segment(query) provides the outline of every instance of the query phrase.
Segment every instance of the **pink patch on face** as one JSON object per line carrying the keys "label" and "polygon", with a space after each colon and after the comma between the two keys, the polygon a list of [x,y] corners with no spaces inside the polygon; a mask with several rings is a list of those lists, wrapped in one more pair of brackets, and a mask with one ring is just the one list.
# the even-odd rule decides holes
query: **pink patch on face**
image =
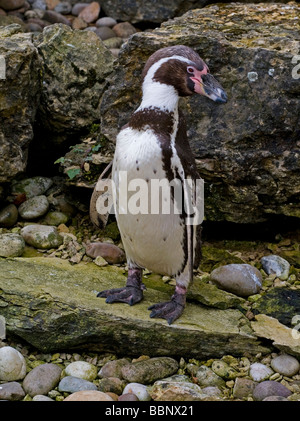
{"label": "pink patch on face", "polygon": [[208,67],[206,66],[205,65],[202,71],[201,69],[201,71],[195,68],[194,69],[194,76],[189,78],[195,83],[194,91],[199,94],[205,94],[203,86],[202,77],[202,75],[206,75],[208,72]]}

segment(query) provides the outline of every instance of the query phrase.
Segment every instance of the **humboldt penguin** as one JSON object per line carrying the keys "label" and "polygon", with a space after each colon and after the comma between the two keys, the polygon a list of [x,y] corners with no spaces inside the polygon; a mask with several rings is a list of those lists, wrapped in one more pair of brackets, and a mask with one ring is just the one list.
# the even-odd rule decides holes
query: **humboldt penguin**
{"label": "humboldt penguin", "polygon": [[[195,207],[185,207],[188,189],[193,204],[197,195],[197,185],[196,181],[200,179],[188,140],[184,118],[178,107],[179,97],[187,97],[196,93],[209,98],[218,103],[226,103],[227,96],[223,88],[209,72],[209,68],[194,50],[184,45],[178,45],[159,49],[146,62],[142,75],[142,100],[140,105],[117,136],[112,172],[115,214],[127,258],[128,268],[126,287],[102,291],[97,296],[106,298],[106,303],[121,302],[132,305],[141,301],[145,287],[142,281],[143,269],[176,278],[176,287],[170,301],[155,304],[149,307],[150,317],[166,319],[169,325],[182,314],[185,306],[187,289],[193,277],[193,268],[199,267],[201,251],[201,227],[198,219],[194,221]],[[166,190],[152,188],[164,179],[172,186]],[[147,192],[137,196],[137,186]],[[165,203],[174,205],[164,212]],[[194,183],[186,183],[187,179]]]}

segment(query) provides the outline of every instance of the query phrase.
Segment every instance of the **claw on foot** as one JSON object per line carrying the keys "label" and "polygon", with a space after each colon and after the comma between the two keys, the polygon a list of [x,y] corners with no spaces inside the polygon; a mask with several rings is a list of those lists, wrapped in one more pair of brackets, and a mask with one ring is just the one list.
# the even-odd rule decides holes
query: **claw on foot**
{"label": "claw on foot", "polygon": [[127,303],[131,306],[138,302],[142,300],[143,296],[143,292],[141,288],[136,287],[132,286],[126,286],[126,287],[108,290],[102,291],[97,294],[97,297],[104,298],[106,298],[106,303],[121,302]]}
{"label": "claw on foot", "polygon": [[171,300],[172,301],[155,304],[149,307],[148,310],[152,310],[150,314],[151,319],[152,318],[161,318],[166,319],[169,325],[173,323],[176,319],[180,317],[184,310],[184,306],[180,304],[175,301]]}

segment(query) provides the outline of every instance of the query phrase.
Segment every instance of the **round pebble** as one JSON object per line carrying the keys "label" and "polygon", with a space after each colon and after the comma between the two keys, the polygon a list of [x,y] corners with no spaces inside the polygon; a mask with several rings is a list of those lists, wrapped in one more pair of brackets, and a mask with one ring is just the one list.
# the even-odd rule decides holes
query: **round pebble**
{"label": "round pebble", "polygon": [[43,395],[35,395],[32,399],[32,401],[54,401],[54,400],[47,396]]}
{"label": "round pebble", "polygon": [[281,280],[285,280],[288,279],[289,274],[290,266],[289,262],[281,257],[276,255],[268,255],[270,256],[265,256],[261,258],[261,263],[264,270],[268,275],[271,274],[275,273],[277,277],[281,279]]}
{"label": "round pebble", "polygon": [[117,36],[123,38],[127,38],[137,32],[137,31],[133,25],[131,23],[127,22],[121,22],[117,24],[112,28]]}
{"label": "round pebble", "polygon": [[99,3],[95,2],[92,2],[80,12],[78,16],[84,20],[85,22],[90,23],[95,22],[98,18],[100,11],[100,7]]}
{"label": "round pebble", "polygon": [[56,227],[52,226],[48,226],[36,224],[34,225],[28,225],[21,229],[21,234],[24,239],[26,243],[36,248],[46,249],[55,248],[59,246],[63,243],[63,238],[58,232]]}
{"label": "round pebble", "polygon": [[0,212],[0,227],[3,227],[7,228],[12,227],[17,222],[18,218],[18,212],[17,207],[13,204],[9,204],[9,205],[3,208]]}
{"label": "round pebble", "polygon": [[60,382],[58,386],[58,390],[61,392],[65,392],[74,393],[79,391],[88,390],[97,390],[97,386],[93,383],[84,379],[72,376],[65,376]]}
{"label": "round pebble", "polygon": [[87,362],[81,361],[75,361],[70,364],[66,367],[65,372],[68,376],[72,376],[77,377],[90,381],[95,380],[97,376],[97,367]]}
{"label": "round pebble", "polygon": [[3,9],[8,11],[13,10],[20,8],[24,5],[25,1],[26,0],[0,0],[0,8],[4,8]]}
{"label": "round pebble", "polygon": [[122,379],[122,367],[131,363],[128,360],[124,358],[125,359],[121,359],[109,361],[105,364],[103,366],[100,370],[98,374],[99,377],[116,377]]}
{"label": "round pebble", "polygon": [[252,363],[250,367],[250,373],[249,371],[250,376],[254,381],[259,382],[260,382],[267,379],[273,374],[273,370],[264,364],[258,363]]}
{"label": "round pebble", "polygon": [[36,395],[46,395],[51,390],[55,388],[59,381],[62,369],[58,365],[51,363],[47,363],[38,366],[34,368],[28,373],[24,379],[23,383],[23,387],[26,393],[32,397]]}
{"label": "round pebble", "polygon": [[81,11],[89,5],[89,3],[77,3],[73,6],[72,11],[72,15],[74,16],[78,16]]}
{"label": "round pebble", "polygon": [[118,397],[118,401],[139,401],[138,397],[135,395],[131,393],[125,393],[127,394],[122,394],[122,395]]}
{"label": "round pebble", "polygon": [[24,202],[19,206],[19,213],[22,218],[26,220],[30,220],[38,218],[42,216],[47,212],[49,207],[49,203],[46,196],[42,195],[38,196],[36,196],[27,200]]}
{"label": "round pebble", "polygon": [[139,383],[130,383],[126,385],[123,391],[123,394],[133,394],[137,397],[139,401],[147,401],[151,400],[151,397],[148,392],[147,386],[144,385]]}
{"label": "round pebble", "polygon": [[19,383],[14,381],[10,382],[1,384],[0,389],[0,400],[2,400],[17,401],[22,399],[25,397],[25,393],[23,389]]}
{"label": "round pebble", "polygon": [[6,233],[4,234],[0,234],[0,256],[3,257],[17,257],[22,255],[25,247],[25,243],[23,238],[19,234],[13,233]]}
{"label": "round pebble", "polygon": [[114,19],[110,17],[103,17],[99,19],[98,19],[95,24],[98,27],[103,27],[101,26],[109,27],[111,28],[117,24],[117,21]]}
{"label": "round pebble", "polygon": [[72,7],[70,3],[68,2],[60,2],[54,9],[55,12],[63,14],[67,14],[71,13]]}
{"label": "round pebble", "polygon": [[11,381],[20,380],[24,378],[26,374],[26,362],[22,354],[18,351],[12,347],[8,346],[3,346],[5,347],[0,348],[0,381]]}
{"label": "round pebble", "polygon": [[284,397],[286,398],[292,394],[292,392],[279,382],[268,380],[270,381],[264,381],[260,383],[254,388],[253,395],[254,400],[259,401],[261,401],[267,397],[272,396],[279,396]]}
{"label": "round pebble", "polygon": [[72,394],[63,400],[65,401],[113,401],[114,399],[107,394],[100,391],[89,391],[85,390],[87,391],[79,391]]}
{"label": "round pebble", "polygon": [[274,370],[275,371],[285,376],[290,377],[298,373],[299,371],[300,365],[298,361],[295,357],[285,354],[284,354],[274,358],[271,362],[271,366]]}
{"label": "round pebble", "polygon": [[116,35],[112,29],[108,27],[102,26],[103,27],[98,27],[95,32],[102,41],[112,38],[116,37]]}

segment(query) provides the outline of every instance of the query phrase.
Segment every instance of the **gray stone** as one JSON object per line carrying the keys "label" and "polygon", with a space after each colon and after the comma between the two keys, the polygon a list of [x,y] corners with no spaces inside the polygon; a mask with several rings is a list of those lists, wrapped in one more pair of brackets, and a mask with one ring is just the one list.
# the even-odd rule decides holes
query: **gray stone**
{"label": "gray stone", "polygon": [[216,284],[220,288],[235,294],[239,296],[247,296],[252,295],[258,293],[262,285],[262,276],[258,269],[248,264],[231,264],[219,267],[213,270],[211,274],[211,281]]}
{"label": "gray stone", "polygon": [[128,383],[125,387],[123,391],[123,394],[132,393],[138,397],[139,401],[147,401],[151,400],[151,396],[149,395],[147,386],[144,385],[139,383]]}
{"label": "gray stone", "polygon": [[17,257],[22,255],[24,251],[25,245],[24,239],[23,239],[21,235],[14,233],[6,233],[4,234],[0,234],[0,257]]}
{"label": "gray stone", "polygon": [[71,26],[71,22],[66,17],[61,14],[56,12],[57,11],[50,10],[46,10],[43,16],[43,19],[53,24],[63,24],[69,26]]}
{"label": "gray stone", "polygon": [[[300,216],[299,195],[299,164],[297,160],[300,104],[297,100],[299,93],[299,80],[292,77],[292,59],[297,53],[300,36],[300,4],[251,4],[227,2],[221,6],[214,5],[191,11],[171,21],[165,22],[159,27],[150,32],[140,32],[133,35],[121,50],[109,88],[103,96],[101,106],[101,132],[113,143],[120,128],[127,123],[131,114],[139,105],[141,98],[141,75],[144,64],[153,52],[165,46],[183,44],[195,49],[207,63],[212,74],[218,75],[218,80],[228,93],[229,99],[227,104],[220,106],[196,95],[179,100],[187,121],[188,134],[195,157],[199,175],[205,180],[205,215],[207,220],[220,221],[225,220],[238,223],[255,223],[267,220],[273,215]],[[250,83],[247,76],[250,71],[258,73],[258,81]],[[282,138],[289,138],[291,143],[282,142]],[[269,73],[269,69],[275,69],[272,77]],[[106,1],[101,5],[106,12]],[[155,2],[158,13],[163,14]],[[123,8],[129,4],[123,1]],[[183,2],[189,4],[197,5],[193,2]],[[270,141],[273,146],[270,151]]]}
{"label": "gray stone", "polygon": [[27,394],[29,394],[32,398],[36,395],[45,395],[51,390],[55,388],[59,382],[62,369],[59,366],[52,363],[47,363],[38,366],[34,368],[28,373],[24,379],[23,384],[23,388]]}
{"label": "gray stone", "polygon": [[14,226],[18,219],[18,212],[17,208],[14,204],[10,204],[0,210],[0,227],[4,227],[8,228]]}
{"label": "gray stone", "polygon": [[32,401],[54,401],[54,400],[47,396],[43,395],[35,395],[32,399]]}
{"label": "gray stone", "polygon": [[21,229],[21,234],[24,239],[26,243],[36,248],[47,249],[56,248],[62,244],[63,240],[62,236],[58,233],[57,228],[53,226],[48,226],[36,224],[32,225],[28,225]]}
{"label": "gray stone", "polygon": [[268,256],[265,256],[261,258],[261,263],[264,270],[267,274],[271,274],[275,273],[277,277],[281,279],[281,280],[285,280],[288,279],[289,274],[290,266],[289,262],[281,257],[276,255],[272,255]]}
{"label": "gray stone", "polygon": [[208,367],[203,365],[199,367],[195,365],[191,364],[187,366],[188,373],[189,372],[196,380],[198,385],[202,387],[214,386],[219,387],[225,387],[225,380],[223,380],[220,376],[213,372],[211,368]]}
{"label": "gray stone", "polygon": [[246,398],[252,395],[255,385],[254,381],[250,379],[244,378],[236,378],[235,383],[233,389],[233,397],[237,399],[241,399]]}
{"label": "gray stone", "polygon": [[148,384],[173,374],[178,370],[178,365],[177,361],[169,357],[158,357],[156,358],[151,358],[146,360],[140,361],[123,366],[121,370],[123,378],[130,383],[137,383]]}
{"label": "gray stone", "polygon": [[51,178],[39,176],[34,176],[36,177],[27,178],[20,181],[12,181],[12,187],[11,191],[13,195],[25,194],[27,199],[29,199],[35,196],[44,195],[48,189],[52,186],[53,182]]}
{"label": "gray stone", "polygon": [[2,383],[0,386],[0,400],[2,400],[17,401],[22,399],[25,397],[25,393],[21,386],[18,382],[13,381],[13,382],[6,383]]}
{"label": "gray stone", "polygon": [[131,363],[128,360],[124,358],[125,359],[121,359],[110,361],[108,361],[100,370],[98,374],[99,377],[116,377],[122,379],[122,367]]}
{"label": "gray stone", "polygon": [[97,27],[101,27],[103,26],[108,27],[112,27],[117,24],[117,21],[114,19],[110,17],[102,17],[97,20],[95,24]]}
{"label": "gray stone", "polygon": [[275,371],[285,376],[291,377],[299,372],[300,365],[297,359],[291,355],[283,354],[271,360],[271,366],[274,370]]}
{"label": "gray stone", "polygon": [[254,363],[250,365],[250,369],[249,374],[252,379],[257,382],[260,382],[267,379],[273,374],[273,370],[264,364],[260,363]]}
{"label": "gray stone", "polygon": [[101,26],[103,27],[98,27],[95,32],[99,37],[102,41],[112,38],[115,38],[116,36],[115,32],[110,28],[109,27]]}
{"label": "gray stone", "polygon": [[269,381],[271,380],[267,381],[264,381],[255,386],[253,393],[253,398],[257,401],[261,401],[267,397],[272,396],[280,396],[286,398],[292,394],[292,392],[286,387],[280,383],[275,381]]}
{"label": "gray stone", "polygon": [[[155,382],[153,386],[149,387],[149,393],[152,399],[156,401],[191,401],[214,400],[212,397],[204,394],[199,386],[195,384],[188,382],[177,382],[163,379]],[[219,398],[215,398],[216,400]]]}
{"label": "gray stone", "polygon": [[78,391],[87,390],[97,390],[97,386],[93,383],[84,379],[72,376],[66,376],[59,382],[58,389],[61,392],[66,392],[73,393]]}
{"label": "gray stone", "polygon": [[8,346],[3,346],[5,347],[0,348],[0,381],[6,381],[10,382],[11,381],[20,380],[24,378],[26,374],[26,363],[24,358],[22,354],[18,351],[12,347]]}
{"label": "gray stone", "polygon": [[46,196],[42,195],[40,195],[27,200],[20,205],[18,210],[20,215],[23,219],[28,220],[36,219],[42,216],[47,212],[49,207],[49,203]]}
{"label": "gray stone", "polygon": [[55,12],[63,14],[70,14],[72,10],[72,7],[70,3],[66,1],[64,2],[60,2],[54,9]]}
{"label": "gray stone", "polygon": [[76,16],[80,15],[79,14],[83,9],[89,5],[89,3],[77,3],[73,6],[72,11],[72,15]]}

